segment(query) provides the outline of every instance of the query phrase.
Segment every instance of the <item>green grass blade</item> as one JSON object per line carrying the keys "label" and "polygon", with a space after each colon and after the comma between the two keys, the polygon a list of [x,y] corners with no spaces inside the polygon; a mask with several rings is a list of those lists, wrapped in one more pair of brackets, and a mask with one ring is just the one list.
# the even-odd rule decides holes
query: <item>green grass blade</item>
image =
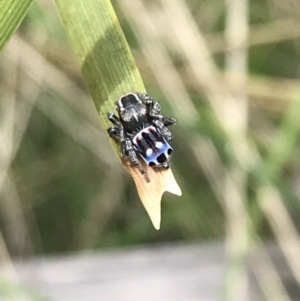
{"label": "green grass blade", "polygon": [[123,94],[132,91],[144,92],[145,90],[142,80],[113,8],[109,0],[56,0],[57,7],[63,23],[68,34],[81,67],[84,78],[88,86],[99,114],[102,122],[105,127],[112,125],[107,121],[106,112],[115,110],[114,102]]}
{"label": "green grass blade", "polygon": [[15,31],[18,27],[25,16],[33,0],[0,0],[0,50],[4,49],[3,48],[9,40],[11,36]]}

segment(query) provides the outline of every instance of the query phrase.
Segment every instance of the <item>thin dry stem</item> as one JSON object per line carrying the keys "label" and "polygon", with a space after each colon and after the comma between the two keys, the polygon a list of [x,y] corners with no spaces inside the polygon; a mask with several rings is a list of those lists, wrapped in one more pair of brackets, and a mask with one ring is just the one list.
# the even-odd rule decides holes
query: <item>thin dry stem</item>
{"label": "thin dry stem", "polygon": [[250,262],[251,262],[251,267],[254,274],[265,296],[267,301],[290,301],[292,300],[289,296],[287,291],[271,259],[269,254],[265,248],[263,242],[258,239],[256,241],[256,247],[253,251]]}
{"label": "thin dry stem", "polygon": [[[8,102],[2,101],[4,116],[1,127],[2,147],[2,151],[0,155],[1,162],[0,185],[0,190],[2,189],[3,200],[1,206],[9,231],[8,235],[10,243],[18,254],[31,254],[33,249],[28,227],[21,203],[15,186],[13,177],[9,173],[10,166],[16,154],[28,124],[36,97],[38,93],[37,85],[28,85],[28,79],[24,78],[18,80],[18,86],[22,92],[33,100],[30,102],[20,102],[15,99],[16,89],[8,89],[11,93],[2,99],[4,100],[7,98]],[[17,46],[10,51],[9,55],[10,59],[3,65],[4,73],[16,77],[20,60],[21,48]],[[12,80],[11,76],[6,76],[5,80],[17,88],[16,82]],[[11,111],[10,114],[7,110]]]}
{"label": "thin dry stem", "polygon": [[[235,92],[234,96],[227,98],[225,102],[225,108],[223,118],[224,127],[229,129],[231,134],[229,143],[229,147],[231,151],[239,161],[246,159],[249,152],[245,138],[248,120],[248,106],[247,97],[244,91],[247,75],[247,58],[248,20],[248,0],[226,0],[227,10],[225,35],[228,48],[232,49],[226,53],[225,62],[226,60],[225,77],[229,86]],[[245,254],[249,246],[249,234],[246,201],[247,203],[246,192],[247,176],[246,171],[236,166],[227,168],[225,176],[224,199],[226,209],[225,212],[227,220],[227,245],[230,257],[234,260]],[[226,289],[227,296],[229,301],[240,300],[247,300],[249,287],[246,263],[245,261],[238,266],[232,266],[228,272],[236,279],[233,283],[229,283]],[[234,186],[237,185],[238,189],[235,194]]]}
{"label": "thin dry stem", "polygon": [[0,208],[3,213],[4,219],[6,226],[10,245],[14,251],[15,254],[22,255],[33,255],[33,243],[32,243],[26,219],[20,198],[13,179],[12,175],[7,174],[5,182],[2,193],[2,200],[0,203]]}
{"label": "thin dry stem", "polygon": [[17,278],[16,272],[14,268],[13,263],[8,251],[4,240],[1,231],[0,234],[0,277],[5,277],[5,279],[7,279],[16,280]]}
{"label": "thin dry stem", "polygon": [[[267,299],[271,301],[275,300],[282,301],[289,301],[291,300],[277,272],[271,259],[262,242],[258,237],[254,237],[254,241],[249,241],[249,253],[252,253],[250,264],[251,262],[251,267]],[[223,193],[224,191],[223,180],[226,169],[221,160],[216,149],[211,142],[200,137],[199,136],[191,146],[193,150],[198,163],[202,168],[210,182],[211,186],[214,191],[221,206],[226,210],[223,200]],[[235,182],[231,181],[232,187],[238,194],[238,188]],[[249,220],[249,226],[254,227],[251,221]],[[253,252],[250,251],[254,248]]]}
{"label": "thin dry stem", "polygon": [[[52,64],[46,61],[44,57],[33,48],[25,41],[17,36],[14,36],[3,53],[9,62],[13,60],[11,54],[20,49],[22,49],[18,66],[23,69],[32,81],[31,86],[46,90],[52,89],[56,91],[64,100],[68,101],[72,109],[64,103],[53,96],[52,106],[50,106],[45,102],[36,102],[39,109],[64,131],[68,133],[73,139],[87,148],[102,162],[112,165],[117,168],[113,153],[110,151],[111,147],[106,138],[106,134],[99,129],[99,122],[95,114],[90,113],[95,111],[92,102],[88,102],[89,96],[81,89]],[[33,105],[35,101],[36,97],[30,95],[23,95],[27,101]],[[78,115],[72,111],[74,110],[83,117],[78,122]],[[100,149],[98,141],[103,141]],[[91,106],[91,110],[87,109]],[[78,101],[73,101],[75,99]]]}
{"label": "thin dry stem", "polygon": [[[186,60],[187,65],[186,67],[191,76],[195,78],[205,93],[218,119],[222,120],[223,110],[222,106],[226,97],[229,93],[227,89],[220,84],[220,75],[215,65],[204,38],[188,8],[185,2],[181,1],[174,1],[168,0],[164,1],[160,0],[161,5],[167,21],[168,27],[162,25],[161,23],[159,28],[161,32],[165,29],[165,33],[162,37],[162,42],[165,42],[164,35],[168,35],[170,41],[173,39],[176,47],[172,48],[180,53]],[[165,47],[169,48],[169,45],[165,43]]]}
{"label": "thin dry stem", "polygon": [[300,237],[284,204],[282,200],[278,191],[274,188],[270,186],[261,188],[258,193],[260,204],[266,215],[273,230],[274,234],[277,239],[282,250],[285,256],[290,268],[294,275],[299,285],[300,285]]}
{"label": "thin dry stem", "polygon": [[[163,92],[172,103],[172,107],[176,113],[180,113],[181,119],[181,123],[189,125],[192,125],[194,121],[198,118],[196,109],[190,99],[187,91],[166,50],[164,46],[159,39],[159,35],[162,28],[156,26],[156,18],[154,15],[150,16],[151,8],[146,8],[144,3],[141,0],[135,1],[125,0],[127,1],[120,1],[121,6],[128,19],[132,21],[133,29],[137,36],[141,44],[141,49],[145,57],[149,62],[149,66],[152,70],[155,77]],[[136,18],[135,15],[143,16],[143,18]],[[181,106],[183,102],[185,106]]]}
{"label": "thin dry stem", "polygon": [[[113,214],[120,203],[124,201],[122,198],[123,196],[124,182],[123,171],[115,169],[110,169],[101,181],[101,190],[93,198],[93,202],[88,209],[87,213],[79,226],[78,237],[75,242],[76,247],[85,248],[92,247],[94,242],[98,240],[96,239],[106,230],[106,226],[113,217]],[[118,185],[111,185],[111,183],[118,183]]]}
{"label": "thin dry stem", "polygon": [[[29,121],[38,90],[35,85],[30,87],[25,86],[23,90],[33,102],[23,104],[18,102],[18,106],[14,103],[15,96],[13,95],[7,96],[7,104],[5,100],[6,97],[3,98],[1,104],[3,107],[4,117],[2,120],[3,125],[0,127],[1,131],[0,135],[0,139],[3,139],[1,144],[2,146],[2,155],[0,154],[2,158],[2,167],[0,171],[0,191],[7,173],[21,142]],[[6,61],[9,66],[6,71],[6,74],[11,74],[11,70],[17,69],[21,60],[21,49],[20,45],[16,45],[16,47],[11,48],[9,43],[4,51],[4,55],[8,54],[8,49],[10,59]],[[5,80],[13,86],[9,77],[5,77]],[[39,79],[41,74],[40,73],[38,77]],[[15,94],[15,89],[12,94]],[[43,70],[39,71],[43,73]]]}
{"label": "thin dry stem", "polygon": [[[249,39],[245,42],[248,48],[256,46],[265,44],[278,43],[283,41],[297,39],[300,35],[299,22],[291,19],[285,19],[281,20],[277,20],[271,23],[267,23],[262,25],[254,25],[249,28]],[[226,40],[223,34],[218,33],[216,34],[209,34],[204,36],[209,48],[212,53],[217,53],[226,52],[235,49],[230,49],[231,46],[226,44]]]}

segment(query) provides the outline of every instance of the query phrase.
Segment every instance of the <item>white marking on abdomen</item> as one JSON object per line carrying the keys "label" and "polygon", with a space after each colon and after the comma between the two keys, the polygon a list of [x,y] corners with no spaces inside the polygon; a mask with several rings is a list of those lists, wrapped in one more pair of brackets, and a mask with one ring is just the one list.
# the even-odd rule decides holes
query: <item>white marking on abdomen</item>
{"label": "white marking on abdomen", "polygon": [[163,145],[163,143],[158,141],[159,142],[155,142],[155,146],[160,149]]}
{"label": "white marking on abdomen", "polygon": [[146,151],[146,154],[148,157],[152,155],[153,154],[153,150],[150,148],[149,147]]}

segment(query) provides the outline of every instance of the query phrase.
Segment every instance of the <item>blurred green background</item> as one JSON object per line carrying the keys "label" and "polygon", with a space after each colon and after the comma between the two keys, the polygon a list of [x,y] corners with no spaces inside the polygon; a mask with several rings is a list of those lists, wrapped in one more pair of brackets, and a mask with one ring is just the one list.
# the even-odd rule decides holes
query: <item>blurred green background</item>
{"label": "blurred green background", "polygon": [[249,7],[240,8],[241,13],[237,19],[233,8],[219,0],[195,0],[166,2],[112,1],[148,91],[157,100],[161,102],[163,114],[177,118],[177,125],[172,128],[174,151],[171,166],[183,193],[182,198],[165,193],[162,204],[162,224],[159,232],[154,229],[138,197],[133,181],[118,161],[101,124],[56,10],[55,4],[47,0],[34,2],[17,32],[1,54],[0,61],[0,169],[0,228],[5,247],[10,255],[24,256],[90,249],[113,248],[130,245],[178,241],[200,242],[227,239],[229,247],[241,243],[246,249],[252,238],[267,240],[275,237],[281,242],[283,230],[296,240],[300,210],[299,190],[300,172],[299,148],[300,54],[300,5],[298,1],[257,0],[249,1]]}

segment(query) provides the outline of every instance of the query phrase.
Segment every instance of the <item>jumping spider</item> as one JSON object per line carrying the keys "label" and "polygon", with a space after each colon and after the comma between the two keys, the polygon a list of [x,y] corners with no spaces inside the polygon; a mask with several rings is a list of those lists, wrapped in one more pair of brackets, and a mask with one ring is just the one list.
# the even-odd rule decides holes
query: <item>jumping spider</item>
{"label": "jumping spider", "polygon": [[120,97],[116,103],[116,107],[119,117],[110,112],[106,114],[108,118],[114,125],[107,130],[110,136],[115,140],[121,143],[121,157],[129,157],[134,166],[143,174],[149,183],[149,179],[139,162],[139,155],[150,167],[160,167],[169,168],[169,164],[170,156],[173,150],[169,143],[173,136],[167,127],[176,123],[174,118],[165,117],[160,114],[161,105],[153,99],[149,94],[129,93]]}

